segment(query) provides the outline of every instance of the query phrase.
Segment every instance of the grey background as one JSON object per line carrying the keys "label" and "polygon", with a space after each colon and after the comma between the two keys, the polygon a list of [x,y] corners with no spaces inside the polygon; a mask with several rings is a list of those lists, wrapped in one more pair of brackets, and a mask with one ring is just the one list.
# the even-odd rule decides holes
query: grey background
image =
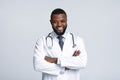
{"label": "grey background", "polygon": [[68,16],[68,26],[67,30],[72,32],[84,38],[86,49],[88,53],[88,63],[86,68],[82,70],[81,71],[81,79],[84,80],[120,80],[120,75],[119,77],[120,71],[120,57],[119,59],[120,53],[120,0],[0,0],[0,80],[41,80],[41,73],[39,72],[35,72],[33,68],[33,63],[32,58],[33,54],[34,46],[38,37],[45,34],[49,33],[52,29],[50,24],[49,21],[50,14],[52,10],[58,7],[62,8],[67,12]]}

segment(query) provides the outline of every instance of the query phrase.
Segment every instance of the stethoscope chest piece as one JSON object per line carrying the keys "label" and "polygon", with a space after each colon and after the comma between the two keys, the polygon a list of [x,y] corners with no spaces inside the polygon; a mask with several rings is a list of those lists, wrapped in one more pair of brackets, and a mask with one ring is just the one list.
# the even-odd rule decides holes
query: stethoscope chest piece
{"label": "stethoscope chest piece", "polygon": [[73,44],[72,48],[74,48],[78,45],[75,44]]}

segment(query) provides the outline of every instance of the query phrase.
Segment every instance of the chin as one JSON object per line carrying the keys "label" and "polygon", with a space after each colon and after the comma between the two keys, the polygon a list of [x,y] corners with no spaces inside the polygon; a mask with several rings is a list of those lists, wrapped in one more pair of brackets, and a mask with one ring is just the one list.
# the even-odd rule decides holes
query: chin
{"label": "chin", "polygon": [[65,33],[63,32],[60,32],[56,34],[60,35],[63,35]]}
{"label": "chin", "polygon": [[57,35],[63,35],[65,32],[67,27],[62,31],[58,31],[53,27],[52,27],[54,31]]}

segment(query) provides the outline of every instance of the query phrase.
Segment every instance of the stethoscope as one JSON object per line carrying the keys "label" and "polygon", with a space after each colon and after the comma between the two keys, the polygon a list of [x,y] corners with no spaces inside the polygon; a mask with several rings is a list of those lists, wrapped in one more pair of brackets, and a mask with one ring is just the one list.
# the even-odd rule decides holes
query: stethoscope
{"label": "stethoscope", "polygon": [[[53,40],[52,36],[49,35],[52,33],[49,33],[46,38],[46,44],[49,49],[52,49],[53,45]],[[72,33],[69,34],[71,34],[73,43],[72,48],[75,48],[76,46],[74,39],[74,37]],[[48,41],[49,38],[50,41]]]}

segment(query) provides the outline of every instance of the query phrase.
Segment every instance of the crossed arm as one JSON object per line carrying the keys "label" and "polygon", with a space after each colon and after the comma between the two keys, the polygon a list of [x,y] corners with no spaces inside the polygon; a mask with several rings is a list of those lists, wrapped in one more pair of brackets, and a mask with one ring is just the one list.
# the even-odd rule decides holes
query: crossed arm
{"label": "crossed arm", "polygon": [[[78,45],[77,49],[80,49],[75,51],[74,51],[71,56],[72,57],[68,56],[60,56],[59,58],[55,58],[54,56],[54,58],[46,56],[45,56],[44,52],[45,54],[46,51],[43,46],[43,40],[41,39],[39,39],[36,44],[34,52],[35,53],[33,57],[33,61],[34,69],[37,71],[39,71],[53,75],[58,75],[61,68],[60,67],[60,66],[65,68],[65,70],[74,70],[86,67],[87,60],[87,56],[85,48],[82,40],[80,39],[79,38],[76,42]],[[67,52],[66,50],[65,54]],[[51,64],[52,63],[54,64]]]}
{"label": "crossed arm", "polygon": [[[46,56],[45,55],[45,60],[48,62],[57,64],[57,62],[58,58],[53,58]],[[80,50],[76,50],[72,56],[79,56],[80,54]]]}

